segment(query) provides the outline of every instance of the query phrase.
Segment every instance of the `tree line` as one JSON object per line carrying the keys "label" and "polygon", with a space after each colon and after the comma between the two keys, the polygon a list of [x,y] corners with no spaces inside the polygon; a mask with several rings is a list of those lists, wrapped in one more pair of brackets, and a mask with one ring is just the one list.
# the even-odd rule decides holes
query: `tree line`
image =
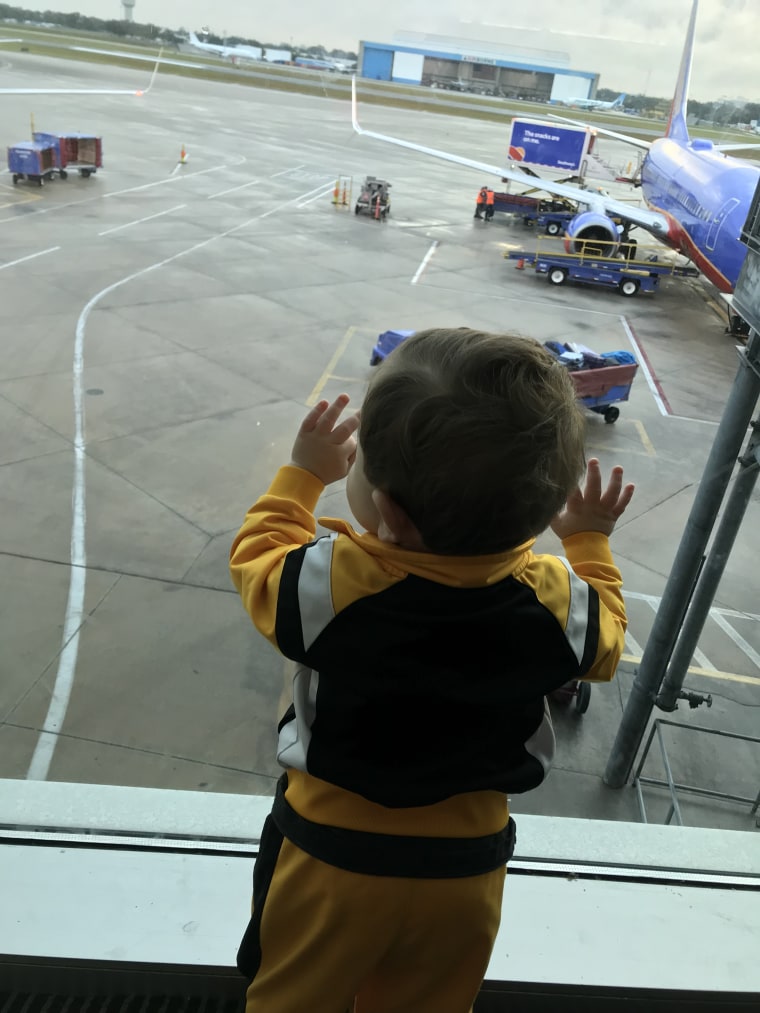
{"label": "tree line", "polygon": [[[0,21],[11,21],[38,25],[59,27],[95,33],[106,33],[120,38],[174,45],[187,41],[188,33],[182,28],[174,30],[147,23],[114,19],[104,19],[77,13],[31,10],[0,3]],[[278,44],[235,36],[222,38],[212,33],[204,33],[204,40],[221,45],[248,45],[266,48],[293,50],[293,46],[285,41]],[[328,50],[322,45],[295,48],[297,53],[315,58],[333,57],[339,59],[357,60],[357,54],[338,49]]]}
{"label": "tree line", "polygon": [[[687,105],[688,116],[694,116],[696,120],[723,125],[734,125],[760,119],[760,103],[751,102],[740,104],[723,100],[704,102],[689,99]],[[670,107],[671,100],[639,94],[628,94],[624,100],[623,107],[643,113],[656,112],[666,112]],[[606,88],[599,88],[596,97],[604,101],[614,100],[621,92]]]}

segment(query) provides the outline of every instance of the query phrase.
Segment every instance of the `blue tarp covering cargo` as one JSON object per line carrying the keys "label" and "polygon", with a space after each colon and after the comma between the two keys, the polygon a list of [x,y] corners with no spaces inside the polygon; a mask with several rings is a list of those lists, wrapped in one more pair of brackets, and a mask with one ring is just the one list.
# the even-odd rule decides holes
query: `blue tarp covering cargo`
{"label": "blue tarp covering cargo", "polygon": [[370,361],[370,365],[377,365],[385,358],[401,343],[416,332],[412,330],[390,330],[383,333],[379,336],[371,354]]}

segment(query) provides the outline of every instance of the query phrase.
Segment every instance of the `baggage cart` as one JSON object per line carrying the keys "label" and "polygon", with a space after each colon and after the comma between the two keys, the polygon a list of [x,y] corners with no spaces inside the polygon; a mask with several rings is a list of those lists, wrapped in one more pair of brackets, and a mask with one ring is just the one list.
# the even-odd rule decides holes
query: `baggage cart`
{"label": "baggage cart", "polygon": [[[574,367],[574,363],[560,360],[559,351],[573,352],[569,346],[560,346],[555,343],[545,343],[545,347],[567,367],[579,401],[588,409],[603,416],[606,423],[613,423],[619,418],[620,412],[617,404],[628,400],[632,384],[638,369],[638,364],[630,353],[623,351],[597,354],[593,353],[595,365],[587,369],[580,360],[579,367]],[[370,355],[370,366],[378,365],[399,345],[415,332],[411,330],[387,330],[379,335]]]}
{"label": "baggage cart", "polygon": [[[570,253],[557,251],[506,251],[505,258],[516,260],[516,268],[523,269],[526,265],[533,267],[537,274],[545,274],[550,285],[559,286],[569,281],[589,285],[616,289],[622,296],[630,298],[640,292],[657,292],[662,277],[694,277],[698,273],[695,268],[673,264],[667,261],[659,261],[657,254],[647,256],[646,259],[605,256],[602,251],[603,242],[597,243],[589,242],[582,253]],[[620,243],[621,250],[629,244]]]}
{"label": "baggage cart", "polygon": [[94,174],[102,165],[102,138],[90,134],[80,133],[58,134],[37,132],[33,134],[33,140],[55,145],[58,155],[58,168],[60,177],[66,179],[69,170],[77,170],[82,177],[86,178]]}
{"label": "baggage cart", "polygon": [[628,400],[632,384],[639,365],[631,352],[623,351],[599,353],[577,343],[563,343],[555,341],[545,341],[544,346],[569,372],[578,399],[587,409],[603,415],[606,423],[615,423],[620,413],[616,403]]}
{"label": "baggage cart", "polygon": [[26,180],[42,186],[46,180],[50,179],[60,171],[58,150],[56,145],[46,141],[23,141],[8,147],[7,152],[8,169],[12,176],[13,183],[17,184],[20,180]]}
{"label": "baggage cart", "polygon": [[606,366],[592,369],[572,370],[570,374],[579,401],[590,410],[603,415],[605,423],[613,423],[618,419],[620,412],[616,404],[628,400],[632,384],[638,368],[638,363]]}

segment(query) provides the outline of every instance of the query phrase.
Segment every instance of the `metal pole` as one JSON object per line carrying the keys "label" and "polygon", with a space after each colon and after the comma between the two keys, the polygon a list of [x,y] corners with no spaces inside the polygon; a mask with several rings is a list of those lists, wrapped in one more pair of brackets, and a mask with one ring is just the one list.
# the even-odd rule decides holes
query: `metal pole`
{"label": "metal pole", "polygon": [[675,710],[687,671],[696,647],[752,494],[759,471],[756,455],[760,442],[757,424],[753,426],[753,431],[748,448],[740,462],[741,469],[737,475],[707,559],[690,605],[656,703],[659,708],[666,711]]}
{"label": "metal pole", "polygon": [[673,565],[613,746],[604,775],[604,782],[611,787],[622,787],[628,780],[661,684],[705,550],[727,488],[760,392],[760,335],[751,329],[746,350],[740,351],[740,363]]}

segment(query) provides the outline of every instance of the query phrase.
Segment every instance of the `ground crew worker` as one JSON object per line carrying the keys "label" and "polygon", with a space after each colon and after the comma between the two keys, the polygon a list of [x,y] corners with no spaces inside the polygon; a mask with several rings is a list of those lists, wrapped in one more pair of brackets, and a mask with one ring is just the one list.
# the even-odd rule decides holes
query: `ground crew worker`
{"label": "ground crew worker", "polygon": [[494,189],[488,188],[486,192],[486,199],[485,220],[489,221],[493,218],[495,207],[494,209],[495,196]]}
{"label": "ground crew worker", "polygon": [[483,213],[486,209],[487,194],[488,190],[487,186],[482,186],[476,198],[476,210],[473,218],[479,219],[483,218]]}

